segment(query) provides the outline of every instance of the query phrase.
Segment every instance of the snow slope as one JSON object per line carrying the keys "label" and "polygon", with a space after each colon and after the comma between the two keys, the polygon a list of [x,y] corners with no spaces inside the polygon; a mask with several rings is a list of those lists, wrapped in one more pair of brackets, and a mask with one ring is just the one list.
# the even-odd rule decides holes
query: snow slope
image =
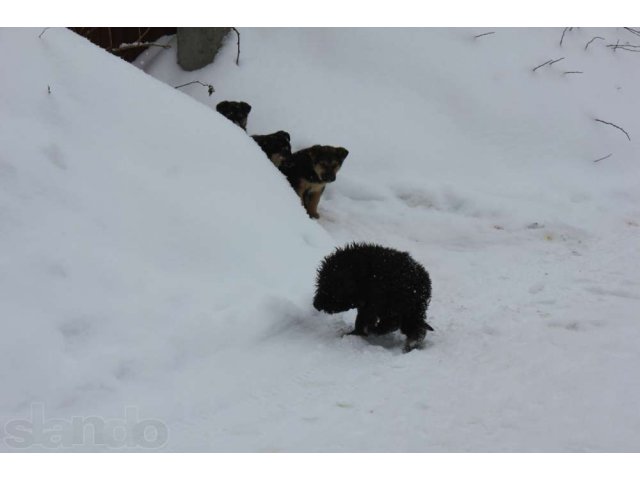
{"label": "snow slope", "polygon": [[[189,74],[176,68],[174,49],[138,61],[147,72],[171,86],[198,79],[216,86],[212,97],[198,84],[176,92],[64,30],[39,31],[2,29],[0,35],[2,54],[14,75],[1,79],[0,225],[3,256],[1,368],[0,424],[34,416],[33,405],[43,405],[47,418],[122,417],[126,406],[134,406],[141,417],[159,419],[168,427],[167,451],[634,451],[640,439],[639,320],[638,237],[640,233],[638,121],[640,66],[632,53],[608,50],[605,44],[634,39],[623,29],[574,29],[559,43],[562,29],[495,30],[496,34],[473,38],[489,29],[243,29],[240,67],[235,67],[236,41],[231,36],[213,65]],[[400,334],[371,340],[340,336],[353,323],[355,312],[329,316],[312,309],[314,267],[334,246],[353,240],[373,241],[411,252],[431,273],[434,291],[428,321],[436,328],[425,349],[402,355]],[[290,188],[246,134],[213,111],[216,102],[227,99],[246,100],[253,106],[248,125],[249,134],[288,130],[295,149],[318,143],[345,146],[350,152],[336,183],[326,189],[317,223],[307,218]],[[87,441],[68,450],[98,450],[106,448]],[[622,126],[630,135],[600,122],[596,118]],[[563,57],[561,61],[532,71],[538,64]],[[25,45],[20,55],[7,45]],[[596,35],[608,40],[585,44]]]}

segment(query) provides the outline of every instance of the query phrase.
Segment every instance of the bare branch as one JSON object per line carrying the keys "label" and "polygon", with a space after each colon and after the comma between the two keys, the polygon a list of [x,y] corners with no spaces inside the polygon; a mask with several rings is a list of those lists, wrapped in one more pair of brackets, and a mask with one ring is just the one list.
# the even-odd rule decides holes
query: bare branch
{"label": "bare branch", "polygon": [[42,38],[42,36],[47,30],[51,28],[52,27],[47,27],[42,30],[42,31],[38,36],[38,38]]}
{"label": "bare branch", "polygon": [[157,47],[167,49],[172,47],[168,44],[158,44],[147,42],[137,42],[130,44],[124,44],[119,47],[113,48],[107,50],[113,53],[118,53],[120,52],[138,48]]}
{"label": "bare branch", "polygon": [[605,121],[600,119],[594,119],[595,121],[612,126],[622,131],[627,137],[630,142],[631,140],[631,139],[628,133],[622,128],[610,122]]}
{"label": "bare branch", "polygon": [[560,61],[564,59],[566,57],[561,57],[561,58],[554,60],[549,60],[546,62],[540,65],[539,65],[532,70],[534,72],[538,69],[546,65],[551,65]]}
{"label": "bare branch", "polygon": [[564,73],[563,71],[563,75],[572,74],[582,74],[585,72],[579,71],[565,71]]}
{"label": "bare branch", "polygon": [[640,31],[638,30],[627,27],[622,27],[626,30],[630,32],[635,35],[640,36]]}
{"label": "bare branch", "polygon": [[611,153],[603,157],[597,159],[592,162],[596,163],[609,158],[614,154]]}
{"label": "bare branch", "polygon": [[640,52],[640,45],[632,45],[628,43],[622,44],[620,44],[618,40],[618,42],[614,45],[614,44],[607,45],[607,47],[611,48],[615,51],[619,49],[632,52]]}
{"label": "bare branch", "polygon": [[215,91],[214,87],[210,84],[207,84],[197,80],[195,81],[190,82],[177,86],[173,88],[177,89],[190,85],[194,84],[198,84],[207,87],[208,91],[208,95],[211,96]]}
{"label": "bare branch", "polygon": [[479,38],[484,36],[491,35],[496,33],[495,31],[492,31],[484,33],[477,35],[475,35],[474,38]]}
{"label": "bare branch", "polygon": [[585,45],[585,50],[587,50],[588,46],[594,41],[597,39],[604,40],[602,41],[606,40],[602,37],[597,36],[593,38]]}
{"label": "bare branch", "polygon": [[563,40],[566,33],[566,32],[571,30],[571,27],[565,27],[562,34],[560,41],[560,46],[562,46]]}
{"label": "bare branch", "polygon": [[144,32],[140,33],[140,28],[139,31],[139,35],[138,40],[134,43],[142,43],[143,38],[146,36],[149,31],[150,31],[151,27],[147,27],[147,28]]}
{"label": "bare branch", "polygon": [[237,37],[237,50],[236,65],[239,66],[240,48],[240,34],[236,27],[231,27],[232,30],[236,33]]}

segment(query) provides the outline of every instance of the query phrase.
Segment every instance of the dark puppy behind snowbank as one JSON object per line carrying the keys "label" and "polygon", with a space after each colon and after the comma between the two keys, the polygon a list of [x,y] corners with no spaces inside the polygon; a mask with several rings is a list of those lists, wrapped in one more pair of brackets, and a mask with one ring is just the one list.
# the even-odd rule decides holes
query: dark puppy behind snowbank
{"label": "dark puppy behind snowbank", "polygon": [[223,101],[217,104],[216,109],[218,112],[237,125],[246,131],[248,116],[252,108],[249,104],[243,101]]}
{"label": "dark puppy behind snowbank", "polygon": [[316,309],[329,313],[343,312],[356,307],[358,311],[354,329],[350,334],[365,336],[369,334],[382,335],[399,329],[406,337],[404,351],[408,352],[421,345],[428,331],[433,329],[426,321],[426,312],[431,296],[431,282],[427,271],[407,253],[373,244],[361,244],[353,243],[337,250],[325,258],[318,270],[315,296],[313,305]]}

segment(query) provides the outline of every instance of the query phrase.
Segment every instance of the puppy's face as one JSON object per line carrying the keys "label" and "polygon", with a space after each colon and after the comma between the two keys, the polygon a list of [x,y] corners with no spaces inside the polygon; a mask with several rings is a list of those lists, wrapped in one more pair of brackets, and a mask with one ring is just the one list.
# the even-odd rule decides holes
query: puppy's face
{"label": "puppy's face", "polygon": [[318,279],[316,291],[314,298],[313,305],[316,310],[323,311],[331,314],[349,310],[356,307],[357,298],[356,294],[358,287],[351,272],[348,268],[341,268],[334,259],[329,262],[324,264],[318,274]]}
{"label": "puppy's face", "polygon": [[268,136],[268,143],[266,146],[269,152],[269,157],[276,166],[280,166],[283,162],[291,157],[291,153],[290,137],[288,133],[283,131],[280,131]]}
{"label": "puppy's face", "polygon": [[336,176],[344,161],[349,152],[344,148],[340,147],[324,146],[317,145],[310,148],[310,154],[313,164],[313,169],[322,182],[328,183],[336,180]]}
{"label": "puppy's face", "polygon": [[248,116],[251,110],[251,106],[247,102],[224,101],[215,106],[217,111],[237,125],[246,130]]}

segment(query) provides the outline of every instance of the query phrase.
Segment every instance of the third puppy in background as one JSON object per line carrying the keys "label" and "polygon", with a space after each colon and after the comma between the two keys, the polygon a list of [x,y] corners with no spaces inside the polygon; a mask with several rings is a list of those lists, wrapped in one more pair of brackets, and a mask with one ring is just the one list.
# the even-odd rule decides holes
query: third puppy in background
{"label": "third puppy in background", "polygon": [[287,165],[283,172],[301,200],[304,207],[311,218],[320,218],[317,210],[320,198],[325,188],[327,183],[335,181],[337,174],[349,152],[346,148],[340,147],[315,145],[292,154],[290,165]]}
{"label": "third puppy in background", "polygon": [[217,104],[216,109],[218,112],[246,131],[248,116],[252,108],[248,103],[241,101],[239,102],[235,101],[223,101]]}

